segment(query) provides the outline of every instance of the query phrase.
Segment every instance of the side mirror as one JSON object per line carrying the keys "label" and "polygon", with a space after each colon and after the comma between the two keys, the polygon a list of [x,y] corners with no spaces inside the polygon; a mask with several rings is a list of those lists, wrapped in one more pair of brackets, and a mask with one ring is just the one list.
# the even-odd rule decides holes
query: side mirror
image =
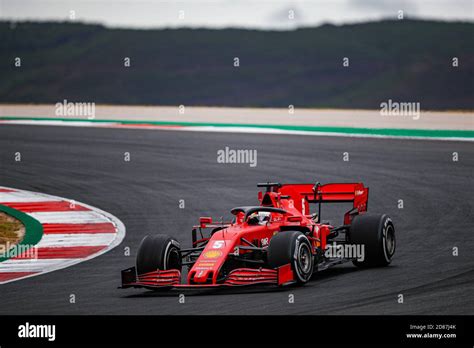
{"label": "side mirror", "polygon": [[199,222],[201,227],[205,227],[207,223],[208,224],[212,224],[212,217],[200,217]]}
{"label": "side mirror", "polygon": [[303,220],[302,217],[303,216],[288,216],[287,219],[288,222],[301,222]]}

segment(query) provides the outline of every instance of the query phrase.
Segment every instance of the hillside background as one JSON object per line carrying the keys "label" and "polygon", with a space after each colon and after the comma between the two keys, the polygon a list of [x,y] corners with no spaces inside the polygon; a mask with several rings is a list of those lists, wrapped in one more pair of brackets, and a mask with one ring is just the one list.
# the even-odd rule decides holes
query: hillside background
{"label": "hillside background", "polygon": [[[300,107],[359,108],[378,109],[381,102],[391,99],[395,101],[420,102],[422,109],[474,109],[474,24],[403,20],[338,26],[328,25],[291,31],[265,31],[230,29],[218,30],[200,29],[125,30],[77,23],[16,23],[0,22],[0,103],[54,103],[64,100],[116,104],[187,105],[286,107],[290,104]],[[346,68],[342,65],[342,57],[350,57],[350,66]],[[131,57],[131,68],[124,67],[124,57]],[[452,57],[459,57],[459,68],[452,67]],[[14,66],[15,56],[22,59],[21,69]],[[234,57],[240,57],[240,68],[233,67]]]}

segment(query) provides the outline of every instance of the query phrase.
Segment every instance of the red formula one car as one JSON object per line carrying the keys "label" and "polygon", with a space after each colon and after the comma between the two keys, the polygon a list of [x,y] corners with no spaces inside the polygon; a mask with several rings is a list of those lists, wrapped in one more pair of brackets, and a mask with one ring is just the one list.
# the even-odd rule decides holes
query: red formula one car
{"label": "red formula one car", "polygon": [[[181,248],[179,242],[169,235],[146,236],[142,241],[138,251],[136,266],[122,271],[122,288],[137,287],[156,289],[238,286],[260,284],[270,284],[281,286],[295,283],[304,284],[310,279],[313,273],[350,260],[358,267],[386,266],[390,263],[395,251],[395,232],[392,220],[386,215],[367,215],[368,188],[361,183],[299,184],[264,183],[257,186],[266,188],[266,192],[259,192],[260,205],[236,207],[230,211],[234,215],[233,222],[212,223],[212,217],[201,217],[199,223],[192,231],[192,248]],[[336,227],[321,221],[321,206],[326,203],[353,202],[352,209],[345,213],[343,225]],[[187,279],[182,283],[181,274],[183,268],[187,268]],[[317,211],[312,213],[309,205],[316,205]]]}

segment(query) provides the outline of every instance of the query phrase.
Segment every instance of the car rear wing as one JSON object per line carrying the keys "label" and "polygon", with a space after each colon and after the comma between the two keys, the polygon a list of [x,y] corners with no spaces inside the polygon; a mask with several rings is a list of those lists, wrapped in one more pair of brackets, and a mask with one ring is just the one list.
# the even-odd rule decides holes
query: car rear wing
{"label": "car rear wing", "polygon": [[353,208],[346,213],[344,217],[344,224],[350,224],[353,215],[367,211],[368,203],[368,198],[369,188],[364,186],[363,183],[332,183],[323,185],[317,183],[315,184],[279,184],[273,186],[273,192],[278,192],[282,198],[292,199],[295,208],[299,210],[305,215],[309,210],[309,203],[314,203],[319,204],[319,216],[322,203],[353,203]]}

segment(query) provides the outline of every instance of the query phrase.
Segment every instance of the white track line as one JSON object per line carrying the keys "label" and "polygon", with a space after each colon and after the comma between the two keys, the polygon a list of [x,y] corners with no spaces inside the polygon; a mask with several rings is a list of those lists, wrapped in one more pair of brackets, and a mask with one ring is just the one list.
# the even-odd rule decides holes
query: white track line
{"label": "white track line", "polygon": [[56,126],[60,126],[83,127],[107,127],[111,125],[115,125],[120,123],[114,122],[103,122],[81,121],[72,121],[50,120],[0,120],[0,123],[20,124],[23,125],[33,125]]}
{"label": "white track line", "polygon": [[232,133],[269,134],[299,135],[316,136],[331,136],[338,137],[361,138],[374,138],[395,139],[426,140],[458,141],[466,141],[473,142],[474,138],[454,137],[438,137],[416,136],[404,136],[384,135],[360,133],[347,133],[312,131],[286,130],[275,128],[244,127],[226,127],[204,126],[188,126],[190,127],[174,128],[163,128],[163,130],[176,131],[188,131],[209,132]]}
{"label": "white track line", "polygon": [[39,212],[27,213],[31,216],[43,224],[48,223],[82,223],[86,224],[91,223],[98,223],[111,222],[103,215],[94,211],[62,211],[60,212]]}
{"label": "white track line", "polygon": [[0,272],[42,272],[38,274],[41,274],[45,273],[44,270],[49,269],[60,266],[71,261],[71,259],[61,259],[20,259],[8,260],[0,263]]}
{"label": "white track line", "polygon": [[[3,202],[38,202],[45,201],[46,197],[42,195],[33,194],[25,191],[20,191],[16,192],[0,192],[0,203]],[[47,200],[54,201],[60,201],[61,199],[57,197],[52,197],[51,195],[49,199]]]}
{"label": "white track line", "polygon": [[149,126],[129,124],[123,124],[116,122],[105,122],[46,120],[0,120],[0,124],[4,123],[47,126],[60,126],[114,128],[140,129],[153,130],[180,131],[208,132],[231,133],[268,134],[300,135],[313,136],[345,137],[354,138],[368,138],[391,139],[399,139],[443,141],[463,141],[474,142],[474,138],[462,137],[439,137],[419,136],[387,135],[360,133],[330,132],[318,131],[290,130],[275,128],[264,128],[248,126],[238,127],[240,126],[180,126],[172,127],[164,125],[156,125],[150,124]]}
{"label": "white track line", "polygon": [[46,234],[37,245],[38,248],[43,247],[60,247],[83,246],[98,246],[109,245],[116,237],[114,233],[106,233],[84,234],[74,233],[76,234]]}

